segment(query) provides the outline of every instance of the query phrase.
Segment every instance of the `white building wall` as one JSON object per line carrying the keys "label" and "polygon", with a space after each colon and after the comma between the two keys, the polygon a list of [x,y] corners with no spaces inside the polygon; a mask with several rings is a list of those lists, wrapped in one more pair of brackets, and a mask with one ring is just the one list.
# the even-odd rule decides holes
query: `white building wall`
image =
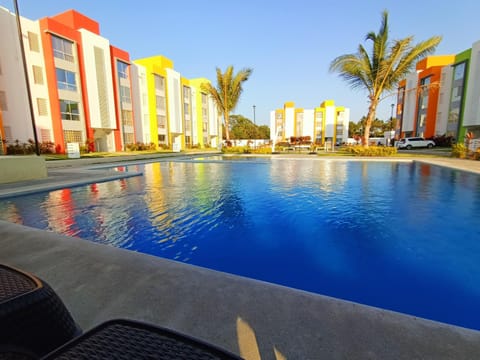
{"label": "white building wall", "polygon": [[314,140],[314,110],[312,109],[306,109],[305,111],[304,109],[304,114],[302,132],[303,136],[310,136],[313,142]]}
{"label": "white building wall", "polygon": [[192,144],[195,145],[199,143],[198,130],[198,125],[199,118],[198,120],[197,105],[197,90],[193,85],[191,88],[191,100],[192,98],[191,107],[191,117],[192,121],[191,130]]}
{"label": "white building wall", "polygon": [[116,129],[115,107],[113,83],[109,42],[108,40],[96,34],[90,32],[84,29],[79,30],[82,36],[83,54],[83,59],[85,68],[86,82],[86,88],[87,88],[91,128]]}
{"label": "white building wall", "polygon": [[222,116],[219,115],[218,109],[213,99],[209,95],[207,99],[208,111],[208,127],[210,142],[211,147],[218,147],[222,140]]}
{"label": "white building wall", "polygon": [[213,99],[209,96],[208,99],[208,116],[209,122],[208,126],[209,132],[209,136],[214,137],[212,136],[216,136],[218,137],[222,133],[221,128],[222,130],[221,124],[222,126],[222,119],[218,112],[217,108]]}
{"label": "white building wall", "polygon": [[403,112],[402,127],[401,131],[403,132],[414,131],[415,115],[417,97],[417,89],[418,77],[416,71],[407,75],[406,80],[405,96]]}
{"label": "white building wall", "polygon": [[[3,127],[6,133],[4,135],[11,144],[18,139],[21,143],[29,141],[27,139],[33,139],[33,132],[28,99],[28,95],[24,72],[23,64],[18,35],[15,14],[11,13],[6,9],[0,6],[0,95],[6,106],[2,108]],[[26,46],[28,46],[28,40],[24,38],[27,42]]]}
{"label": "white building wall", "polygon": [[291,107],[286,107],[285,110],[285,140],[289,141],[290,137],[294,136],[295,118],[295,108]]}
{"label": "white building wall", "polygon": [[135,133],[135,138],[137,142],[148,144],[151,142],[150,127],[150,119],[147,80],[146,82],[147,74],[146,69],[144,66],[133,63],[130,66],[130,72],[132,79],[132,98],[134,115]]}
{"label": "white building wall", "polygon": [[168,96],[167,100],[168,114],[169,129],[170,133],[174,133],[179,134],[183,132],[182,121],[182,101],[183,97],[180,78],[180,73],[179,73],[172,69],[167,68],[166,71],[167,77],[166,81],[167,85]]}
{"label": "white building wall", "polygon": [[448,117],[452,84],[453,70],[452,66],[444,66],[442,69],[441,74],[439,94],[437,106],[436,122],[435,131],[435,135],[442,135],[446,133],[447,129]]}
{"label": "white building wall", "polygon": [[276,141],[276,134],[277,132],[275,118],[276,111],[270,111],[270,140],[275,141]]}
{"label": "white building wall", "polygon": [[465,105],[464,109],[463,122],[463,127],[474,126],[480,126],[480,41],[473,44],[472,49],[469,68],[468,83],[466,91]]}
{"label": "white building wall", "polygon": [[335,134],[335,133],[336,111],[335,106],[326,106],[325,109],[325,120],[324,118],[325,124],[325,139],[328,138],[333,138]]}
{"label": "white building wall", "polygon": [[[27,69],[32,100],[36,127],[39,142],[48,141],[53,141],[53,129],[47,80],[46,75],[43,46],[42,46],[39,22],[30,20],[25,18],[21,18],[21,24],[24,42],[24,48],[26,56]],[[29,47],[28,34],[29,32],[38,39],[38,51],[34,51]],[[37,100],[38,99],[44,103],[47,113],[40,115]],[[35,83],[34,68],[41,70],[41,75]]]}
{"label": "white building wall", "polygon": [[337,117],[337,124],[341,124],[343,127],[343,135],[341,135],[337,136],[337,142],[346,142],[348,138],[349,127],[350,115],[350,109],[346,107],[343,111],[339,112],[338,116]]}

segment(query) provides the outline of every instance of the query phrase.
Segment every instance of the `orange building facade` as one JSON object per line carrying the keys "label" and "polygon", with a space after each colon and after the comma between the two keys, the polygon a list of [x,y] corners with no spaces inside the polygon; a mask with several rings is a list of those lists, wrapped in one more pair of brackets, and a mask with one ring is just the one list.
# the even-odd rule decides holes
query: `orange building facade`
{"label": "orange building facade", "polygon": [[436,122],[438,110],[438,102],[442,84],[442,69],[446,66],[452,64],[455,60],[455,55],[447,55],[443,56],[429,56],[418,62],[416,66],[416,72],[410,74],[403,80],[399,82],[399,86],[397,100],[397,114],[396,138],[416,136],[420,137],[429,138],[435,136],[436,128]]}

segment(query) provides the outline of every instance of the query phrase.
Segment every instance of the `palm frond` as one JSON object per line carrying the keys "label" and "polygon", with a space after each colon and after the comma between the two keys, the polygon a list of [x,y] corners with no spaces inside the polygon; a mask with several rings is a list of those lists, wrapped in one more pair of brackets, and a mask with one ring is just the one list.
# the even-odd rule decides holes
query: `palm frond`
{"label": "palm frond", "polygon": [[217,83],[216,88],[208,83],[201,86],[202,90],[211,96],[224,119],[227,138],[229,138],[228,130],[229,126],[228,121],[230,112],[234,109],[238,102],[241,94],[243,90],[242,85],[250,76],[253,70],[249,68],[243,69],[236,74],[234,74],[234,67],[231,65],[226,68],[224,73],[220,68],[216,67]]}

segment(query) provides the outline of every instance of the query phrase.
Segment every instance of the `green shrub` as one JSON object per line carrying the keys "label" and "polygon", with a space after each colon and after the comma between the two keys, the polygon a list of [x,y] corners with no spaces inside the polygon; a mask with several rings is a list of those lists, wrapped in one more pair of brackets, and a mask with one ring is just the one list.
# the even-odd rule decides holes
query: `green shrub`
{"label": "green shrub", "polygon": [[271,146],[262,146],[251,150],[251,153],[256,154],[271,154],[272,152]]}
{"label": "green shrub", "polygon": [[468,153],[468,149],[466,147],[463,143],[459,143],[452,145],[452,151],[451,156],[456,158],[460,158],[462,159],[466,158]]}
{"label": "green shrub", "polygon": [[360,146],[351,146],[345,147],[342,151],[350,155],[356,156],[381,157],[385,157],[392,156],[397,154],[397,147],[373,146],[366,147],[358,145]]}
{"label": "green shrub", "polygon": [[249,147],[245,146],[225,146],[223,147],[222,148],[222,152],[225,153],[244,153],[249,154],[251,150]]}
{"label": "green shrub", "polygon": [[480,148],[477,148],[477,149],[472,155],[473,160],[480,160]]}

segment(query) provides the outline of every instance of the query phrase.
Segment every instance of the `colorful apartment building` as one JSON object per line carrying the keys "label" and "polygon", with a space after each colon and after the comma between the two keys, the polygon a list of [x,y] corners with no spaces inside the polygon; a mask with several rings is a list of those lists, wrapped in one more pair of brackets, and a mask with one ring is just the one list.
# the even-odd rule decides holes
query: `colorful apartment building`
{"label": "colorful apartment building", "polygon": [[458,141],[463,141],[466,132],[472,132],[476,138],[480,137],[480,99],[478,95],[480,91],[480,40],[472,45],[472,47],[456,55],[430,56],[420,61],[417,65],[417,71],[409,74],[399,84],[397,99],[397,109],[396,116],[397,120],[396,137],[421,136],[427,138],[435,136],[449,136]]}
{"label": "colorful apartment building", "polygon": [[[159,146],[171,147],[175,150],[194,147],[217,147],[220,142],[220,131],[218,113],[212,99],[201,88],[202,84],[210,81],[202,78],[189,80],[181,76],[174,68],[173,61],[164,56],[155,56],[146,58],[134,60],[135,71],[138,75],[139,82],[135,89],[135,95],[139,97],[136,123],[138,128],[143,130],[143,135],[138,135],[142,140],[151,142]],[[147,91],[140,93],[144,87],[142,83],[146,85]],[[149,139],[144,135],[150,133]],[[149,131],[144,130],[149,126]]]}
{"label": "colorful apartment building", "polygon": [[311,141],[317,144],[323,144],[328,141],[336,143],[346,142],[348,137],[348,129],[350,118],[350,113],[349,109],[342,106],[335,106],[334,100],[326,100],[318,107],[311,109],[296,108],[293,102],[286,102],[283,109],[278,109],[270,112],[270,128],[271,140],[275,142],[289,141],[291,137],[310,137]]}
{"label": "colorful apartment building", "polygon": [[397,100],[397,137],[407,137],[416,136],[429,138],[435,135],[436,127],[437,110],[439,96],[443,88],[441,88],[441,80],[442,70],[445,66],[450,65],[454,62],[454,55],[448,55],[444,56],[430,56],[418,62],[416,66],[416,72],[409,74],[406,78],[399,83],[399,94]]}
{"label": "colorful apartment building", "polygon": [[[125,150],[129,144],[140,142],[179,150],[189,147],[217,146],[219,142],[220,126],[217,112],[211,98],[201,91],[201,83],[209,80],[203,79],[188,80],[173,69],[173,62],[166,57],[158,56],[131,61],[128,52],[110,44],[109,40],[100,35],[100,27],[97,22],[74,10],[69,10],[61,14],[34,21],[21,17],[22,29],[30,89],[34,111],[34,121],[40,142],[53,142],[57,152],[64,153],[68,143],[77,143],[91,150],[109,152]],[[7,35],[0,43],[0,107],[2,111],[1,135],[8,143],[25,142],[33,136],[26,86],[20,52],[15,15],[6,9],[0,8],[0,31]]]}
{"label": "colorful apartment building", "polygon": [[[18,40],[18,36],[15,16],[6,9],[0,7],[0,32],[2,35],[0,42],[0,110],[2,114],[2,139],[12,144],[17,138],[25,142],[29,139],[33,139],[33,130],[31,124],[28,95],[23,65],[21,61],[22,57],[20,44]],[[22,19],[22,24],[25,30],[26,46],[29,46],[30,38],[34,41],[32,36],[28,37],[34,25],[29,21]],[[42,72],[38,72],[38,68],[32,62],[37,60],[36,56],[30,57],[30,70],[35,72],[38,77],[46,75]],[[42,87],[39,83],[41,79],[37,78],[37,82],[32,82],[32,92],[41,91]],[[30,45],[38,52],[40,51],[39,42]],[[43,124],[44,118],[38,118],[39,123]],[[38,107],[35,114],[38,115]]]}

